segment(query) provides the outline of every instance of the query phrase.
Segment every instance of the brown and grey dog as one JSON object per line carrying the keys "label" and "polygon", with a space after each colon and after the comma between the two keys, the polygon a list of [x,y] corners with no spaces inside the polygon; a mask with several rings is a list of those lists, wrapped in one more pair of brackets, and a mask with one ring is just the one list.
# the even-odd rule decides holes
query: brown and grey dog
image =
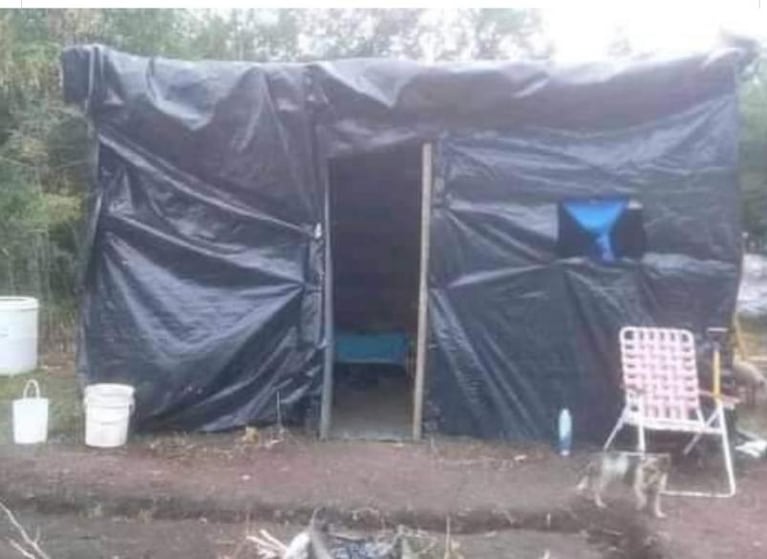
{"label": "brown and grey dog", "polygon": [[587,489],[591,491],[596,505],[600,508],[607,507],[602,499],[602,494],[613,481],[621,479],[632,488],[637,501],[636,506],[637,510],[643,510],[650,504],[652,514],[659,519],[665,517],[660,507],[660,495],[665,489],[671,465],[670,454],[653,454],[633,452],[613,451],[606,451],[595,454],[587,466],[585,474],[577,486],[577,490],[582,493]]}
{"label": "brown and grey dog", "polygon": [[752,407],[756,405],[758,391],[764,390],[767,385],[767,381],[763,372],[758,366],[751,362],[735,356],[733,360],[733,370],[735,381],[745,392],[747,404]]}

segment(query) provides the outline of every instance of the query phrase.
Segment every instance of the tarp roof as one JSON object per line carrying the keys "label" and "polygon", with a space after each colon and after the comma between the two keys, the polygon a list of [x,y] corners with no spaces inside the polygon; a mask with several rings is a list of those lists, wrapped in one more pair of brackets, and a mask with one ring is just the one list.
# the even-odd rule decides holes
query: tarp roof
{"label": "tarp roof", "polygon": [[657,119],[729,90],[741,71],[755,56],[751,51],[733,47],[681,57],[620,59],[561,67],[545,61],[488,61],[430,64],[388,59],[355,59],[299,64],[235,62],[193,62],[134,56],[96,45],[68,48],[62,56],[65,99],[88,108],[98,120],[138,118],[134,105],[154,106],[154,118],[173,114],[174,104],[183,104],[183,124],[195,130],[214,124],[215,117],[204,110],[228,100],[232,112],[243,115],[271,102],[277,111],[296,110],[312,114],[322,134],[323,145],[329,154],[372,148],[409,139],[430,137],[451,129],[504,129],[529,125],[573,130],[624,127]]}

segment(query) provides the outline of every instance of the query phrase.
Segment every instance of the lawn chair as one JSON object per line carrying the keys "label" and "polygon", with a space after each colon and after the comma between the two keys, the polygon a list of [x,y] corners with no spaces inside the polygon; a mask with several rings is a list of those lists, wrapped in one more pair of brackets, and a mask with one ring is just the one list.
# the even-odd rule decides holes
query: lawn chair
{"label": "lawn chair", "polygon": [[[626,425],[637,427],[638,435],[637,451],[646,452],[646,431],[660,431],[689,433],[693,437],[683,450],[686,455],[703,435],[718,436],[721,440],[729,490],[724,493],[711,493],[691,491],[666,491],[670,495],[709,497],[731,497],[737,493],[724,410],[733,408],[736,400],[720,394],[719,352],[714,354],[714,380],[712,392],[701,390],[699,384],[694,337],[689,331],[677,329],[626,327],[619,331],[623,380],[626,400],[622,413],[604,445],[605,451],[609,448],[618,432]],[[705,418],[701,405],[701,397],[709,398],[714,406],[711,414]]]}

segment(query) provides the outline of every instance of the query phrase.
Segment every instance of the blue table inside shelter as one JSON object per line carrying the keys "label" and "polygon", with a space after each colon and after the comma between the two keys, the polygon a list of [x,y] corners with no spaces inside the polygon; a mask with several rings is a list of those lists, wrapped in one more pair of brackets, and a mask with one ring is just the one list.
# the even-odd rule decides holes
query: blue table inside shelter
{"label": "blue table inside shelter", "polygon": [[335,361],[339,363],[354,364],[388,364],[406,367],[409,347],[408,338],[406,334],[398,332],[368,334],[337,332],[335,336]]}

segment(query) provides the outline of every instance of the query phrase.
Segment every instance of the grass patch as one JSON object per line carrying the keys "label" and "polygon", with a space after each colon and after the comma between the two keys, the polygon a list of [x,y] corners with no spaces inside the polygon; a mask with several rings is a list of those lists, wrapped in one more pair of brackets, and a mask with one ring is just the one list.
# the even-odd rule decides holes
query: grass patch
{"label": "grass patch", "polygon": [[747,319],[741,318],[740,323],[742,339],[746,351],[749,356],[759,356],[767,354],[767,347],[765,347],[767,340],[767,322],[760,320]]}
{"label": "grass patch", "polygon": [[49,399],[49,441],[80,441],[83,437],[84,421],[79,388],[75,376],[72,356],[58,356],[51,360],[51,364],[46,364],[34,372],[10,377],[0,375],[0,444],[13,443],[12,408],[12,400],[20,398],[27,381],[34,378],[40,384],[42,395]]}
{"label": "grass patch", "polygon": [[[752,408],[742,403],[738,408],[738,425],[745,430],[767,437],[767,394],[761,393],[757,395],[757,405]],[[741,319],[740,323],[743,343],[749,357],[767,355],[767,323],[763,320],[751,320]]]}

